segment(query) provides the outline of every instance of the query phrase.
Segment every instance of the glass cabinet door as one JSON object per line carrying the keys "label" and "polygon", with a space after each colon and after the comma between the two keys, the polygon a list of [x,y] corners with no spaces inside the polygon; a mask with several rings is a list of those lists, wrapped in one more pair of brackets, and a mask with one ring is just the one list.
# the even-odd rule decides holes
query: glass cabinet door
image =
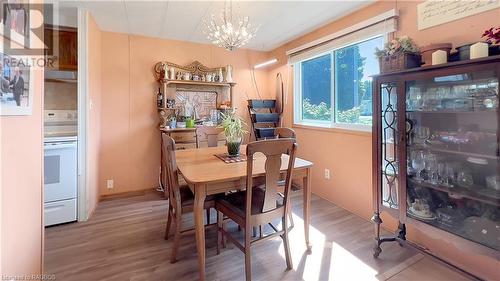
{"label": "glass cabinet door", "polygon": [[397,89],[395,83],[385,83],[380,85],[381,103],[381,110],[380,121],[382,125],[380,134],[381,136],[381,185],[382,183],[381,193],[382,205],[392,209],[398,209],[398,189],[399,185],[398,172],[398,154],[397,119]]}
{"label": "glass cabinet door", "polygon": [[483,70],[474,72],[412,81],[406,81],[406,158],[407,213],[409,217],[494,249],[500,249],[500,200],[498,98],[499,85],[498,74],[493,70]]}

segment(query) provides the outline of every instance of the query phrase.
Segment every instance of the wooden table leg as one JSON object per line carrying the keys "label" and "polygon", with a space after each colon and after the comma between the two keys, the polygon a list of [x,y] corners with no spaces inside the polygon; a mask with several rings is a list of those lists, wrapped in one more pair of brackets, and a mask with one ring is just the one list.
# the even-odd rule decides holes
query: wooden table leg
{"label": "wooden table leg", "polygon": [[312,245],[311,246],[309,238],[310,216],[310,211],[311,189],[311,169],[307,167],[306,175],[303,179],[303,209],[304,229],[305,241],[308,253],[310,253]]}
{"label": "wooden table leg", "polygon": [[204,203],[206,196],[206,185],[196,185],[194,189],[194,196],[195,194],[194,203],[194,209],[195,231],[197,250],[198,254],[199,274],[199,281],[205,281],[205,239],[204,216]]}

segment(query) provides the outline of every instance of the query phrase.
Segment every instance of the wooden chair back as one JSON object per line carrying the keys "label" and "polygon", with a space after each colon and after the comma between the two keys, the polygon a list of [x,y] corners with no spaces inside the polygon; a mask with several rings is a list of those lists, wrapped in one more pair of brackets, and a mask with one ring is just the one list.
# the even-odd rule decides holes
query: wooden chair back
{"label": "wooden chair back", "polygon": [[[249,226],[252,214],[252,204],[253,168],[253,161],[255,153],[262,153],[266,158],[265,165],[264,194],[264,198],[262,206],[258,206],[262,214],[268,214],[273,218],[286,215],[289,198],[289,193],[291,185],[292,174],[295,158],[295,153],[297,145],[293,139],[290,138],[274,139],[251,142],[247,145],[246,152],[247,157],[246,204],[246,222]],[[280,179],[282,160],[282,154],[289,154],[289,160],[286,173],[285,186],[283,201],[283,205],[279,206],[277,203],[278,197],[278,183]]]}
{"label": "wooden chair back", "polygon": [[295,131],[292,129],[285,127],[276,127],[275,130],[274,135],[275,133],[276,138],[289,138],[296,139]]}
{"label": "wooden chair back", "polygon": [[216,147],[218,146],[218,142],[221,138],[220,136],[223,131],[223,129],[218,127],[206,126],[202,126],[204,127],[199,127],[196,129],[197,147],[200,148],[201,144],[200,146],[201,141],[202,141],[206,139],[208,144],[208,147]]}
{"label": "wooden chair back", "polygon": [[164,194],[165,198],[169,199],[169,186],[170,184],[168,180],[167,169],[165,161],[166,158],[164,150],[163,139],[164,132],[162,132],[161,135],[161,140],[160,138],[161,144],[160,146],[161,150],[161,183],[164,189]]}
{"label": "wooden chair back", "polygon": [[175,155],[175,141],[171,137],[166,134],[162,134],[162,142],[163,154],[164,158],[163,160],[166,167],[166,171],[167,179],[169,190],[169,197],[170,203],[175,210],[180,213],[181,211],[181,197],[178,176],[177,171],[177,167]]}

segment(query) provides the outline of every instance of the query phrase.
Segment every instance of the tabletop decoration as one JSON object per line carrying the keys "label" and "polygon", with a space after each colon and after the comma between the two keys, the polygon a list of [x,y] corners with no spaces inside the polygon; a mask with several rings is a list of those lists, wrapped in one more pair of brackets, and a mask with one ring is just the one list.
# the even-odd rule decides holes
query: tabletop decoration
{"label": "tabletop decoration", "polygon": [[224,162],[228,164],[231,163],[243,162],[247,160],[246,155],[241,155],[241,154],[237,156],[232,156],[226,153],[221,153],[223,154],[215,154],[215,156]]}
{"label": "tabletop decoration", "polygon": [[221,113],[222,117],[222,121],[220,127],[224,129],[224,133],[226,137],[226,143],[229,156],[240,156],[240,147],[244,134],[249,133],[245,129],[246,123],[239,117],[235,113],[234,109],[230,112],[225,114]]}

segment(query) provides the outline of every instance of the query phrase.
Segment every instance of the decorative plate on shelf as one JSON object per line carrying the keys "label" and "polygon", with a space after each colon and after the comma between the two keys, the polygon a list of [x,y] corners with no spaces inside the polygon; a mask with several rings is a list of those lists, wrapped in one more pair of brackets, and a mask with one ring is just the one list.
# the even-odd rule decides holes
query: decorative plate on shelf
{"label": "decorative plate on shelf", "polygon": [[413,210],[413,209],[411,206],[408,210],[408,214],[412,217],[414,217],[414,218],[426,221],[432,221],[436,219],[436,217],[435,215],[431,213],[429,217],[429,215],[425,215],[417,211]]}

